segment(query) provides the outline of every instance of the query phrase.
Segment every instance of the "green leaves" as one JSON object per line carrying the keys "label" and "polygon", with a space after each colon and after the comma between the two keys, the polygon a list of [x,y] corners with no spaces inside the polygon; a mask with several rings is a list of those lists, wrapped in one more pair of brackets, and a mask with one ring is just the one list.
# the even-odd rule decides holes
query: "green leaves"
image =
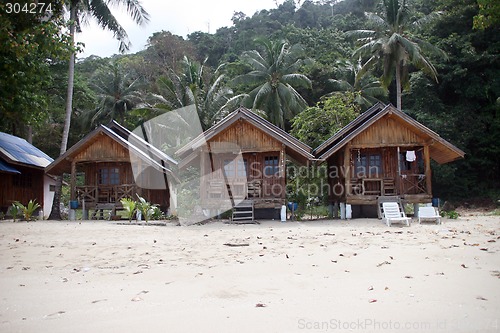
{"label": "green leaves", "polygon": [[25,221],[29,221],[33,219],[33,215],[37,209],[41,207],[37,202],[36,204],[36,200],[30,200],[26,206],[25,206],[21,203],[17,201],[12,206],[16,206],[18,211],[22,212]]}
{"label": "green leaves", "polygon": [[242,95],[242,104],[251,108],[264,110],[268,119],[274,124],[283,128],[286,119],[289,119],[304,109],[308,105],[296,89],[301,87],[311,89],[312,83],[306,75],[297,72],[304,63],[303,52],[303,48],[299,45],[294,45],[290,46],[286,41],[280,41],[276,42],[264,39],[260,39],[256,42],[263,47],[262,51],[254,50],[244,52],[240,59],[254,70],[237,77],[232,81],[232,85],[245,85],[249,87],[250,91],[248,94]]}
{"label": "green leaves", "polygon": [[316,147],[335,134],[339,130],[359,115],[360,111],[359,104],[355,101],[358,95],[349,91],[344,93],[338,93],[323,99],[314,106],[306,109],[292,119],[292,127],[291,134],[300,140],[312,147]]}

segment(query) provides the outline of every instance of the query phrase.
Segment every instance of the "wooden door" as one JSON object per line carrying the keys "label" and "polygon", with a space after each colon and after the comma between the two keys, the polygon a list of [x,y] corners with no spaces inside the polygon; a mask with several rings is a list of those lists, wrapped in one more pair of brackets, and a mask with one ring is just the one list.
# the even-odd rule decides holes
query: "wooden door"
{"label": "wooden door", "polygon": [[282,175],[280,168],[281,161],[280,160],[280,152],[273,152],[267,153],[261,155],[262,176],[262,180],[263,198],[279,198],[284,197],[285,190],[284,187],[284,183]]}

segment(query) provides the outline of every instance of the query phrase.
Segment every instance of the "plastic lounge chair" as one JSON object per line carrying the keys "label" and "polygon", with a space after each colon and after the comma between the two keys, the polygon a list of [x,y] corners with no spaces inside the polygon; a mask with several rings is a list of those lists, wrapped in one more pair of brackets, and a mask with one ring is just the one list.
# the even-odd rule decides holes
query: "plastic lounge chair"
{"label": "plastic lounge chair", "polygon": [[418,221],[420,224],[422,220],[435,220],[437,224],[441,224],[441,217],[435,208],[430,206],[427,206],[423,207],[419,207],[418,216]]}
{"label": "plastic lounge chair", "polygon": [[382,203],[383,207],[383,218],[388,226],[390,227],[392,222],[402,222],[406,223],[407,226],[411,226],[410,225],[411,218],[407,217],[406,216],[403,210],[402,212],[399,205],[397,202],[384,202]]}

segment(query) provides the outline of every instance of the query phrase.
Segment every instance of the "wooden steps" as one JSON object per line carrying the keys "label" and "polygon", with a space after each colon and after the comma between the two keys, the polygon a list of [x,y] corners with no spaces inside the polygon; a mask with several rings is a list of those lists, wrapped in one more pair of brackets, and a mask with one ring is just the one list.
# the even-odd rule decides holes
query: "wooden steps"
{"label": "wooden steps", "polygon": [[232,223],[253,223],[254,221],[254,205],[253,200],[244,200],[234,207],[233,208],[232,219]]}

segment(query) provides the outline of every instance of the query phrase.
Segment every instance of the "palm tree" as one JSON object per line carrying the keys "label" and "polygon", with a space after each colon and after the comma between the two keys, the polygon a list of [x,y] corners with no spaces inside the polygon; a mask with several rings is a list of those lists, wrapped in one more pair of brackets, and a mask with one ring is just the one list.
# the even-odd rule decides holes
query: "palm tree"
{"label": "palm tree", "polygon": [[168,77],[160,77],[156,83],[159,94],[152,94],[152,109],[167,111],[192,105],[195,105],[203,130],[205,130],[216,123],[225,113],[228,109],[230,100],[234,92],[225,85],[225,76],[220,72],[224,64],[218,67],[213,74],[206,72],[205,62],[201,63],[193,61],[185,56],[181,64],[182,68],[179,74],[171,70]]}
{"label": "palm tree", "polygon": [[[90,19],[94,18],[102,29],[108,30],[114,33],[114,37],[119,41],[119,51],[123,53],[129,49],[130,45],[126,31],[122,27],[111,12],[109,5],[125,6],[128,14],[137,24],[141,25],[149,22],[149,15],[142,6],[139,0],[111,0],[69,0],[66,4],[70,14],[69,26],[71,42],[74,45],[75,32],[81,32],[81,23]],[[74,78],[75,56],[75,51],[70,55],[65,119],[60,153],[61,155],[66,151],[71,120]]]}
{"label": "palm tree", "polygon": [[[76,51],[75,44],[75,32],[81,32],[81,22],[89,19],[94,18],[100,27],[114,33],[114,37],[120,42],[119,51],[124,52],[129,49],[130,45],[126,31],[122,27],[111,12],[109,5],[124,6],[132,19],[138,24],[142,25],[149,21],[149,15],[142,6],[139,0],[67,0],[65,3],[70,15],[69,22],[69,29],[71,44],[75,50],[70,54],[68,76],[67,94],[66,105],[65,118],[60,151],[60,155],[66,152],[71,121],[75,63],[75,55]],[[62,184],[62,177],[57,177],[56,186],[52,208],[49,219],[61,219],[60,211],[59,207]]]}
{"label": "palm tree", "polygon": [[113,119],[117,120],[120,124],[124,124],[126,113],[131,110],[142,102],[142,97],[139,90],[140,86],[140,80],[131,78],[131,72],[124,72],[122,67],[119,62],[113,60],[109,65],[102,68],[95,75],[92,86],[98,95],[99,106],[87,114],[91,117],[90,124],[100,123]]}
{"label": "palm tree", "polygon": [[301,67],[305,62],[302,56],[302,47],[298,45],[290,46],[288,42],[284,41],[275,42],[266,40],[257,40],[257,43],[264,47],[263,53],[256,50],[244,52],[241,58],[243,62],[250,66],[252,70],[233,79],[233,84],[241,84],[248,85],[251,90],[248,94],[244,94],[242,100],[242,104],[255,110],[259,109],[264,111],[271,122],[282,128],[284,127],[285,119],[289,119],[307,107],[307,103],[296,89],[297,87],[311,88],[311,82],[305,75],[298,73]]}
{"label": "palm tree", "polygon": [[383,87],[380,81],[371,75],[367,75],[362,70],[362,66],[361,61],[354,62],[350,60],[340,60],[336,62],[338,75],[342,79],[331,79],[328,81],[334,84],[334,92],[344,91],[349,91],[355,93],[355,102],[366,110],[368,108],[380,100],[377,98],[387,97],[388,93],[387,88]]}
{"label": "palm tree", "polygon": [[388,87],[395,75],[396,83],[397,108],[401,109],[402,103],[401,98],[403,85],[407,87],[409,80],[409,66],[412,65],[430,76],[437,82],[437,71],[426,54],[436,54],[446,59],[446,54],[438,48],[416,36],[410,30],[427,23],[440,14],[439,12],[432,13],[415,21],[411,21],[410,12],[406,0],[381,0],[382,11],[378,13],[367,13],[366,17],[373,26],[374,30],[356,30],[348,33],[356,37],[358,42],[364,44],[354,52],[354,57],[369,57],[362,67],[363,72],[382,62],[383,72],[381,80],[384,87]]}

